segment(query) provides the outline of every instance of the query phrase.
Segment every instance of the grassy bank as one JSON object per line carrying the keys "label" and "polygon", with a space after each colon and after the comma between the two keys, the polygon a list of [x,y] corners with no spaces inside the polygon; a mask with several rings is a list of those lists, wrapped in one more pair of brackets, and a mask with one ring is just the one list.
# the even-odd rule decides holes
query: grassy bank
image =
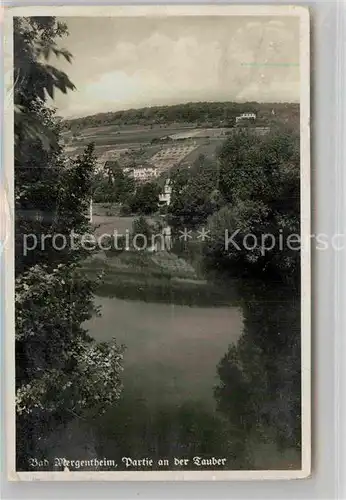
{"label": "grassy bank", "polygon": [[184,259],[174,254],[166,252],[158,252],[154,254],[135,251],[124,251],[120,253],[111,252],[99,254],[84,263],[84,271],[93,279],[102,274],[102,281],[97,290],[98,296],[116,297],[122,299],[193,306],[215,306],[236,305],[237,299],[236,286],[229,285],[226,287],[220,283],[207,281]]}

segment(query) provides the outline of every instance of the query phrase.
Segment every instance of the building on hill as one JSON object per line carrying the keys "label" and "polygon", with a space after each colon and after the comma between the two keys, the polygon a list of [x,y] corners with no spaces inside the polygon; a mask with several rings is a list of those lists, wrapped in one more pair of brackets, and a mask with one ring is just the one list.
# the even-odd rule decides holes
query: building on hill
{"label": "building on hill", "polygon": [[237,123],[244,120],[256,120],[257,117],[255,113],[251,112],[246,112],[248,113],[243,113],[240,115],[236,117],[236,123]]}
{"label": "building on hill", "polygon": [[133,168],[132,171],[132,175],[135,180],[143,182],[157,178],[159,174],[159,171],[155,168],[148,166],[140,166],[142,167]]}

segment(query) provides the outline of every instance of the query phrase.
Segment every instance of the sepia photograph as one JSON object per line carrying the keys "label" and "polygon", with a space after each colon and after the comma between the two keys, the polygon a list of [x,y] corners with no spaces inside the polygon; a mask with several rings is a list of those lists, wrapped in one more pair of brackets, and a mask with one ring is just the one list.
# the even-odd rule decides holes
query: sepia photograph
{"label": "sepia photograph", "polygon": [[8,471],[11,480],[169,480],[286,479],[310,476],[310,126],[309,14],[306,8],[282,6],[136,6],[130,7],[34,7],[8,9],[5,51],[6,75],[6,177],[12,232],[6,243],[6,322]]}

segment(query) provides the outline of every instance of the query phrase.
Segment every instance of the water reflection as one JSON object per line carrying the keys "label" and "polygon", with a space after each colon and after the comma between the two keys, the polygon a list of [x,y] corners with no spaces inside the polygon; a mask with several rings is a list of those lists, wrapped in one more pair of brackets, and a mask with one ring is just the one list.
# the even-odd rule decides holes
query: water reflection
{"label": "water reflection", "polygon": [[[155,460],[169,458],[171,468],[175,456],[189,458],[189,468],[194,469],[193,457],[228,457],[224,468],[232,469],[300,468],[300,297],[287,287],[277,285],[265,286],[263,282],[247,281],[239,285],[238,291],[242,308],[243,322],[230,313],[232,307],[224,308],[199,308],[127,302],[120,314],[115,299],[109,299],[109,306],[104,309],[104,325],[114,325],[116,319],[118,332],[127,332],[120,340],[126,343],[129,357],[127,366],[125,355],[124,394],[117,407],[110,409],[103,417],[92,421],[96,436],[97,455],[115,459],[120,465],[122,456],[144,457],[149,456]],[[106,330],[99,326],[98,332]],[[126,317],[127,327],[123,328]]]}
{"label": "water reflection", "polygon": [[[247,468],[251,465],[245,455],[246,451],[240,442],[230,441],[231,429],[228,421],[220,415],[201,403],[187,401],[179,406],[158,403],[154,408],[149,406],[148,402],[125,393],[124,397],[117,408],[107,413],[103,418],[98,421],[98,455],[112,457],[123,469],[122,456],[138,459],[145,457],[151,457],[156,465],[159,460],[168,460],[170,465],[162,468],[169,469],[197,469],[201,466],[193,461],[194,457],[208,458],[213,457],[225,457],[224,465],[218,469],[238,469]],[[182,466],[174,463],[174,458],[188,459],[188,466]]]}
{"label": "water reflection", "polygon": [[296,453],[296,467],[300,467],[301,425],[301,367],[300,344],[300,296],[290,288],[271,284],[270,287],[258,282],[248,282],[241,287],[243,303],[244,327],[243,334],[236,345],[230,347],[218,365],[219,383],[215,390],[217,407],[237,431],[243,433],[245,439],[253,438],[265,444],[274,444],[281,452],[293,449]]}

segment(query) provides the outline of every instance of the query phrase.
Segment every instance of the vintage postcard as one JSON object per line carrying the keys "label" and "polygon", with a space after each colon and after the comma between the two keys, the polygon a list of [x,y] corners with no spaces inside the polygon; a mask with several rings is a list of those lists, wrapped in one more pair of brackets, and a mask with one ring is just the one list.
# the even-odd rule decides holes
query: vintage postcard
{"label": "vintage postcard", "polygon": [[8,209],[6,240],[4,245],[6,298],[7,467],[10,480],[205,480],[306,478],[310,473],[310,126],[309,10],[293,6],[213,6],[38,7],[10,8],[5,14],[5,62],[6,68],[4,204]]}

